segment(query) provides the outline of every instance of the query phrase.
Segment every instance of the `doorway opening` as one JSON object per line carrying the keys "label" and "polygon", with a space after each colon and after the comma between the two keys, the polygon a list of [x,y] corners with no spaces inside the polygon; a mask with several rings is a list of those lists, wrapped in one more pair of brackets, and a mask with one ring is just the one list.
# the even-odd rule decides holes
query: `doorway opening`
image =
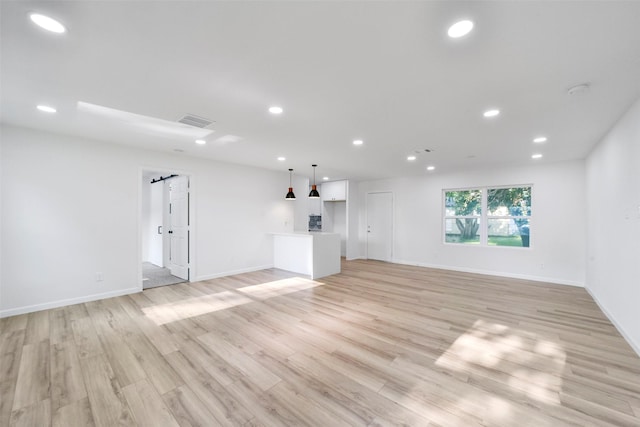
{"label": "doorway opening", "polygon": [[142,171],[141,199],[142,281],[142,288],[146,289],[190,281],[191,266],[190,257],[190,175],[158,171]]}

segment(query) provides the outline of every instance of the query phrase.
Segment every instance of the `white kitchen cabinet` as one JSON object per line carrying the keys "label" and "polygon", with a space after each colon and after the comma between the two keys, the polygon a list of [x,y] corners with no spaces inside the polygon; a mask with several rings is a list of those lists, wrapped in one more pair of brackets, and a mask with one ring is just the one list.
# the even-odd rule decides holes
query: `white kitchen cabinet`
{"label": "white kitchen cabinet", "polygon": [[347,198],[347,181],[343,180],[341,181],[326,182],[321,185],[321,189],[320,193],[323,201],[345,201]]}

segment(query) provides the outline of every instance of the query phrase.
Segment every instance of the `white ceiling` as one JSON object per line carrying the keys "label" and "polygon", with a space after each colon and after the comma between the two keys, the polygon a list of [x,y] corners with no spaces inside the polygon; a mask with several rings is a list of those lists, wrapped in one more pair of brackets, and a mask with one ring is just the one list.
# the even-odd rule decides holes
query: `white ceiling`
{"label": "white ceiling", "polygon": [[[318,177],[365,179],[425,174],[495,165],[515,165],[583,158],[640,94],[640,1],[487,1],[458,2],[450,1],[416,2],[185,2],[177,1],[57,2],[1,1],[1,121],[5,123],[170,152],[177,156],[194,156],[250,165],[311,175],[311,163],[318,163]],[[195,146],[192,136],[166,133],[155,118],[174,122],[188,113],[216,120],[206,146]],[[41,12],[64,22],[69,32],[58,36],[30,23],[29,12]],[[474,32],[460,40],[447,38],[447,27],[462,17],[475,21]],[[77,108],[79,102],[135,114],[139,122]],[[588,81],[592,89],[584,96],[569,96],[567,88]],[[492,121],[482,118],[483,110],[497,106],[503,113]],[[50,116],[35,109],[37,103],[55,106],[59,113]],[[426,147],[435,151],[408,162],[405,157]],[[270,105],[282,105],[285,113],[275,117],[266,111]],[[539,146],[531,142],[536,135],[547,135],[550,141]],[[215,141],[229,135],[241,138],[234,142]],[[352,139],[364,139],[364,146],[352,146]],[[545,155],[541,160],[531,160],[534,151]],[[428,173],[425,166],[436,165],[436,170]]]}

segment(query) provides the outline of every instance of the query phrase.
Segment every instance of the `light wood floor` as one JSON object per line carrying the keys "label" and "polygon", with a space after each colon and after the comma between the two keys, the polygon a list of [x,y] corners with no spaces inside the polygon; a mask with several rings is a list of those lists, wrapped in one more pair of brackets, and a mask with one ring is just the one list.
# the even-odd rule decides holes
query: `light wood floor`
{"label": "light wood floor", "polygon": [[343,262],[343,273],[314,282],[275,269],[190,284],[183,284],[147,290],[137,294],[2,319],[0,323],[0,425],[41,426],[104,426],[127,425],[154,426],[387,426],[391,425],[490,426],[640,426],[640,360],[590,298],[585,289],[365,261]]}

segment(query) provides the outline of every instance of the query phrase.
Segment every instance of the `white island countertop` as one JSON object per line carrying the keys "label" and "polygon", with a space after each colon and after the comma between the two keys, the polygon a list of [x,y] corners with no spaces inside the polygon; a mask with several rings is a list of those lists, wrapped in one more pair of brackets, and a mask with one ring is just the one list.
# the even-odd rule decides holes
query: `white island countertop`
{"label": "white island countertop", "polygon": [[314,279],[334,274],[340,273],[340,237],[339,233],[317,232],[273,232],[274,240],[274,267],[285,270],[307,275]]}

